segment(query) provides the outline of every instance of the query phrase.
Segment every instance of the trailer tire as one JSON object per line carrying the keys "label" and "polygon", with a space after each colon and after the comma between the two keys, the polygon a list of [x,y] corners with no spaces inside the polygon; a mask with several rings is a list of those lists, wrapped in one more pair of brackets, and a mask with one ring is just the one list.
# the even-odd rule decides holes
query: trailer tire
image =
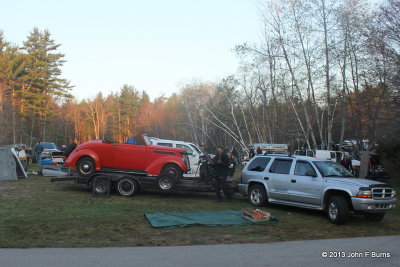
{"label": "trailer tire", "polygon": [[98,176],[93,178],[93,189],[92,187],[93,192],[92,192],[94,196],[109,196],[110,192],[110,181],[108,177]]}
{"label": "trailer tire", "polygon": [[121,177],[123,178],[119,178],[115,183],[115,188],[117,192],[119,195],[128,197],[133,196],[138,192],[139,187],[137,182],[135,179],[128,177]]}

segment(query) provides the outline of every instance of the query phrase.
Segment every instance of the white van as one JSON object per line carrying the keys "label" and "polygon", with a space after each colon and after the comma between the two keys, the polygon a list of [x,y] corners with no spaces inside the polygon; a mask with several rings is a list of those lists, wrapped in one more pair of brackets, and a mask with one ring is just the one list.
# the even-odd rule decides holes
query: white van
{"label": "white van", "polygon": [[[319,150],[308,150],[307,148],[306,153],[306,155],[310,157],[313,157],[321,159],[328,160],[332,161],[339,162],[343,159],[344,155],[344,152],[339,151]],[[294,154],[296,155],[300,155],[300,150],[296,150]]]}
{"label": "white van", "polygon": [[286,144],[275,144],[259,143],[255,143],[254,142],[253,147],[255,150],[255,151],[259,148],[260,148],[263,154],[288,154],[288,145]]}
{"label": "white van", "polygon": [[153,145],[171,147],[185,149],[187,152],[189,156],[190,164],[190,168],[191,170],[187,173],[183,175],[186,177],[197,177],[200,175],[200,171],[199,164],[200,156],[204,154],[200,151],[200,149],[195,144],[182,141],[172,140],[161,139],[154,137],[150,137],[149,139]]}

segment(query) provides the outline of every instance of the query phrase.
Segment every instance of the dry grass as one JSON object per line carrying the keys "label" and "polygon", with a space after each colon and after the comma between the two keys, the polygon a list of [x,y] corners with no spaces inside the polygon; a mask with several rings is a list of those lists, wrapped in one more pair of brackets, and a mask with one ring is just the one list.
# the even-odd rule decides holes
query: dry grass
{"label": "dry grass", "polygon": [[0,247],[77,247],[126,246],[149,246],[245,243],[254,242],[258,243],[289,240],[315,239],[388,235],[400,235],[400,207],[388,213],[384,220],[379,223],[367,222],[362,216],[352,215],[347,224],[342,226],[331,225],[321,212],[282,206],[270,206],[262,208],[276,216],[279,222],[273,225],[262,225],[219,227],[196,226],[172,229],[160,229],[152,228],[145,218],[143,213],[162,212],[207,211],[246,208],[250,206],[238,193],[232,202],[213,203],[215,196],[211,193],[170,194],[166,195],[157,193],[143,192],[132,198],[126,198],[113,194],[108,198],[93,197],[89,189],[83,185],[75,185],[70,182],[51,183],[49,177],[31,176],[27,179],[0,183]]}

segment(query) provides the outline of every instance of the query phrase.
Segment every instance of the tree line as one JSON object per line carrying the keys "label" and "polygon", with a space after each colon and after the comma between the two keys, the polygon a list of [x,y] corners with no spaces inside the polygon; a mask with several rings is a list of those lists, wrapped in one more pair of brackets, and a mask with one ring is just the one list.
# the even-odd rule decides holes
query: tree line
{"label": "tree line", "polygon": [[279,1],[265,0],[261,9],[263,24],[263,40],[256,44],[244,43],[236,46],[234,50],[241,63],[237,73],[219,81],[205,83],[201,81],[187,83],[176,93],[169,97],[160,96],[152,101],[145,91],[137,90],[134,85],[123,85],[118,92],[105,96],[100,93],[93,99],[77,100],[70,94],[71,82],[61,77],[61,69],[64,62],[64,55],[57,52],[59,45],[52,40],[49,32],[34,28],[21,47],[8,43],[0,32],[0,123],[1,127],[0,144],[22,143],[31,144],[37,141],[53,141],[60,145],[74,142],[80,143],[94,139],[108,139],[122,142],[130,136],[144,132],[162,138],[185,140],[204,144],[208,147],[222,146],[246,149],[248,145],[256,142],[287,143],[294,149],[300,146],[328,149],[346,139],[369,139],[374,142],[399,142],[400,118],[399,98],[400,34],[400,1],[389,0],[376,7],[363,0],[285,0]]}

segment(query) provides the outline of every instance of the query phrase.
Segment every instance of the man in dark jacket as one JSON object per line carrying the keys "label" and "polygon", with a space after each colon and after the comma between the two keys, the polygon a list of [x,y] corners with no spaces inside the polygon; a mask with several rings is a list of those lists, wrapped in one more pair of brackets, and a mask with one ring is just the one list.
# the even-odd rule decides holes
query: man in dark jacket
{"label": "man in dark jacket", "polygon": [[255,156],[255,152],[253,146],[249,146],[249,153],[248,158],[250,159],[254,157]]}
{"label": "man in dark jacket", "polygon": [[37,143],[34,148],[35,155],[36,161],[37,164],[41,164],[42,157],[42,153],[44,150],[44,148],[42,144],[41,143]]}
{"label": "man in dark jacket", "polygon": [[232,199],[232,196],[228,189],[227,178],[228,175],[230,170],[229,167],[230,162],[228,157],[221,147],[220,147],[216,150],[216,154],[213,160],[215,171],[215,189],[217,198],[216,202],[221,202],[223,199],[221,192],[222,189],[222,191],[229,201]]}
{"label": "man in dark jacket", "polygon": [[353,168],[351,160],[350,160],[348,155],[345,155],[343,160],[339,163],[343,166],[348,170],[351,171]]}

